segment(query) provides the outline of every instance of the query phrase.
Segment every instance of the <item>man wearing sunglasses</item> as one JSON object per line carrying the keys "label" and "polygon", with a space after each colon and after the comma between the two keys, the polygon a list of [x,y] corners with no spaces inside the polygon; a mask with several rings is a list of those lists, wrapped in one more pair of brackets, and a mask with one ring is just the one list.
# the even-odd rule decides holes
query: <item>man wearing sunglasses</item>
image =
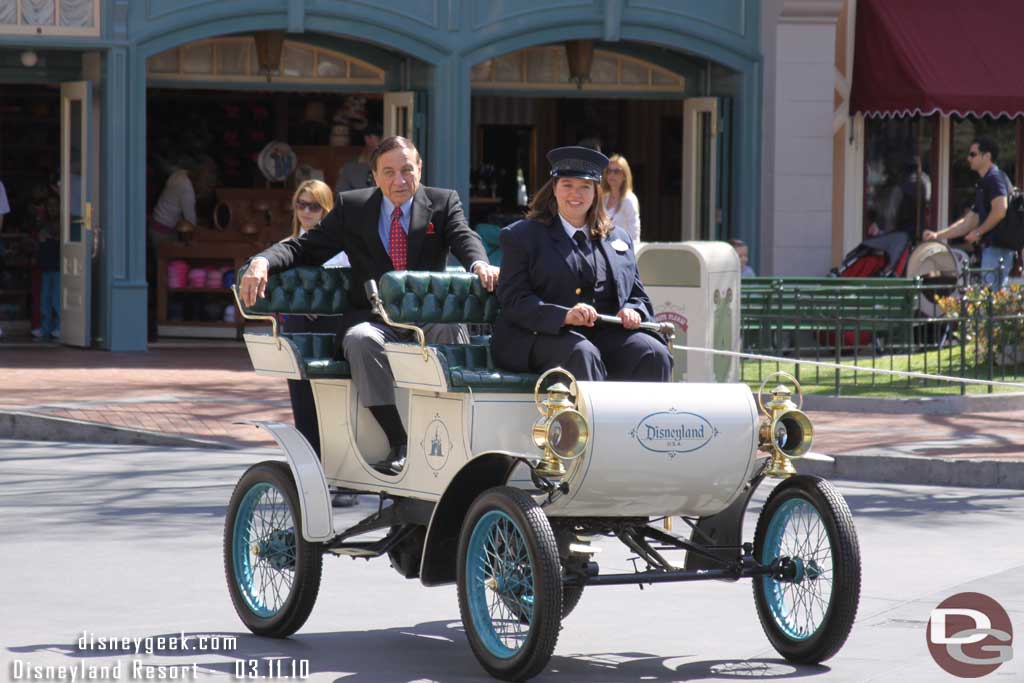
{"label": "man wearing sunglasses", "polygon": [[[466,269],[478,275],[485,289],[494,290],[499,270],[490,265],[480,237],[468,226],[459,198],[454,191],[421,185],[422,160],[412,141],[396,136],[383,140],[369,159],[377,187],[338,193],[335,207],[316,228],[298,238],[281,241],[251,259],[240,283],[240,295],[245,305],[252,305],[258,296],[263,298],[268,274],[299,265],[319,265],[341,250],[350,258],[354,285],[350,294],[353,310],[345,314],[336,337],[336,353],[348,360],[361,403],[369,408],[389,440],[389,457],[375,467],[385,474],[397,474],[404,468],[407,436],[395,403],[393,376],[384,349],[385,342],[407,341],[407,333],[387,326],[372,315],[362,284],[371,279],[378,282],[385,272],[396,270],[444,271],[450,251]],[[428,324],[423,327],[429,343],[470,343],[464,325]]]}
{"label": "man wearing sunglasses", "polygon": [[981,265],[985,284],[995,291],[1000,290],[1005,284],[1015,258],[1014,250],[997,246],[993,241],[991,231],[998,226],[1007,213],[1010,182],[995,163],[998,156],[998,148],[995,142],[987,137],[979,137],[971,143],[967,157],[969,167],[981,177],[976,186],[974,205],[967,215],[940,231],[923,231],[924,241],[936,239],[945,240],[964,236],[968,243],[980,242],[982,247]]}

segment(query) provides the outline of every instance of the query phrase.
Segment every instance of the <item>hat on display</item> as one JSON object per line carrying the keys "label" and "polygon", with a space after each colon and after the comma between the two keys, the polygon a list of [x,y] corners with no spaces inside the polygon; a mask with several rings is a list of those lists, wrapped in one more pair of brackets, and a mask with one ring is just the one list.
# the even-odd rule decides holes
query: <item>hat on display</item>
{"label": "hat on display", "polygon": [[551,166],[550,176],[555,177],[569,177],[585,179],[600,182],[604,171],[610,160],[602,153],[589,148],[578,146],[570,146],[553,149],[547,153],[547,158]]}

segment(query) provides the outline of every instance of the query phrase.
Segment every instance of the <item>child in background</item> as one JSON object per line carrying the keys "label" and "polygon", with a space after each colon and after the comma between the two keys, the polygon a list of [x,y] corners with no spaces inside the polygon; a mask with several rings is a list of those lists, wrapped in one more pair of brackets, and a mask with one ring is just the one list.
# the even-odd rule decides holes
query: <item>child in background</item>
{"label": "child in background", "polygon": [[38,234],[39,245],[37,255],[37,266],[41,273],[40,315],[41,327],[32,331],[32,336],[41,339],[51,338],[60,339],[60,315],[61,311],[60,280],[59,201],[51,197],[47,200],[46,207],[48,220],[42,225]]}
{"label": "child in background", "polygon": [[756,273],[749,264],[749,248],[742,240],[736,239],[730,239],[729,242],[733,247],[739,256],[741,267],[741,277],[756,277]]}

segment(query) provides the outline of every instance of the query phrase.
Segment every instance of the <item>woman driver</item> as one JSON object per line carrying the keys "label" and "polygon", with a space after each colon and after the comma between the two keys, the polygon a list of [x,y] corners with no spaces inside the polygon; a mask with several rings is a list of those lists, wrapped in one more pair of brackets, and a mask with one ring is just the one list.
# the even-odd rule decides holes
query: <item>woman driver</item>
{"label": "woman driver", "polygon": [[[552,177],[532,199],[527,217],[501,230],[502,265],[497,294],[501,308],[493,330],[491,345],[497,365],[510,370],[540,372],[560,365],[580,380],[669,381],[673,358],[660,336],[637,329],[642,321],[653,321],[653,309],[639,277],[632,241],[625,231],[611,225],[604,211],[599,183],[609,159],[599,152],[583,147],[560,147],[547,153]],[[618,317],[623,325],[595,324],[599,313]]]}

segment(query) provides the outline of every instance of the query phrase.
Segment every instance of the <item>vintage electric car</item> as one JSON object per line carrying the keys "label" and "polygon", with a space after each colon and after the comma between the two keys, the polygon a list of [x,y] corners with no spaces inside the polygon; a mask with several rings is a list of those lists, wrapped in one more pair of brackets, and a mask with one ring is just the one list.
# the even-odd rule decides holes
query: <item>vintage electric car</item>
{"label": "vintage electric car", "polygon": [[[324,556],[388,557],[393,569],[428,586],[456,582],[461,615],[472,651],[489,674],[505,680],[524,680],[542,671],[553,653],[562,622],[590,586],[752,578],[756,610],[771,644],[789,661],[814,664],[830,657],[843,645],[853,624],[859,600],[860,561],[857,537],[848,507],[836,488],[821,478],[796,474],[790,460],[811,455],[812,427],[782,380],[764,404],[745,384],[579,382],[560,369],[538,377],[494,368],[486,337],[467,345],[430,346],[415,326],[427,322],[489,323],[497,313],[497,300],[469,273],[391,272],[370,289],[377,310],[389,324],[415,328],[418,342],[387,345],[387,351],[409,436],[408,463],[398,475],[384,475],[371,466],[388,452],[384,435],[359,401],[345,362],[331,358],[332,335],[298,334],[245,334],[255,371],[271,376],[310,380],[317,404],[323,462],[292,425],[262,422],[280,445],[287,461],[262,461],[245,472],[232,495],[225,524],[224,559],[229,591],[240,618],[253,633],[284,638],[302,627],[315,604]],[[339,315],[346,311],[350,283],[345,269],[297,268],[270,277],[266,298],[241,309],[246,318],[268,317],[271,313]],[[378,509],[350,528],[335,529],[328,487],[334,485],[380,496]],[[638,559],[635,573],[605,573],[596,561],[594,537],[617,537]],[[742,519],[752,494],[765,477],[781,477],[761,511],[752,542],[742,539]],[[685,535],[669,531],[662,520],[674,518]]]}

